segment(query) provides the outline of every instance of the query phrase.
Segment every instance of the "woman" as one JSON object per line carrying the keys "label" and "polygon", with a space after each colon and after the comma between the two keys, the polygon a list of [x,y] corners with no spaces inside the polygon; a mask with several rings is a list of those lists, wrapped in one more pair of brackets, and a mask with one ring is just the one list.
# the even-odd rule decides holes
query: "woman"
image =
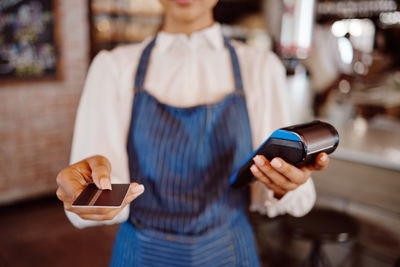
{"label": "woman", "polygon": [[[275,55],[268,51],[259,51],[238,43],[232,43],[222,36],[220,27],[213,19],[212,10],[218,0],[161,0],[165,13],[164,26],[156,37],[139,44],[119,48],[109,52],[102,52],[95,58],[89,71],[77,116],[71,159],[74,164],[60,172],[57,178],[58,188],[57,195],[63,202],[69,218],[76,227],[123,222],[116,239],[112,261],[113,266],[141,265],[146,266],[219,266],[224,264],[234,266],[259,266],[253,235],[244,211],[249,206],[249,188],[233,189],[229,186],[229,177],[248,155],[276,129],[288,124],[284,92],[284,69]],[[255,156],[252,171],[259,182],[253,184],[250,208],[272,216],[285,213],[301,216],[310,210],[315,200],[315,192],[310,176],[313,170],[326,168],[329,160],[326,154],[320,154],[316,161],[315,166],[299,169],[277,158],[270,162],[261,156]],[[101,189],[111,189],[111,183],[129,183],[129,176],[131,180],[130,190],[121,209],[88,209],[71,207],[71,203],[87,184],[93,182]]]}

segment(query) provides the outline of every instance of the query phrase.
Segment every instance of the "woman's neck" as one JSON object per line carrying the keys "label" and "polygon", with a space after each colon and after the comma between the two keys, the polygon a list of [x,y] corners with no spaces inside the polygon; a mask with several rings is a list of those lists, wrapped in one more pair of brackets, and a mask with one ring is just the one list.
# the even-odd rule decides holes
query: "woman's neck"
{"label": "woman's neck", "polygon": [[184,21],[178,20],[171,15],[166,14],[164,18],[164,23],[162,29],[163,31],[171,33],[183,33],[189,36],[194,32],[207,28],[213,25],[215,21],[212,12],[210,12],[205,14],[200,18],[196,19],[192,21]]}

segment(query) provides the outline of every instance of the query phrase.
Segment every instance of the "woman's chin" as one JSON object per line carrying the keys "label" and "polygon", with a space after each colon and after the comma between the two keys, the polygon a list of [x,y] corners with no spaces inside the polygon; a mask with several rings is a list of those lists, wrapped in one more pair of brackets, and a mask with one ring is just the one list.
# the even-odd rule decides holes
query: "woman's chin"
{"label": "woman's chin", "polygon": [[212,14],[212,10],[218,1],[219,0],[160,0],[164,8],[165,15],[186,24],[187,23],[192,23],[204,17],[209,17],[209,14]]}

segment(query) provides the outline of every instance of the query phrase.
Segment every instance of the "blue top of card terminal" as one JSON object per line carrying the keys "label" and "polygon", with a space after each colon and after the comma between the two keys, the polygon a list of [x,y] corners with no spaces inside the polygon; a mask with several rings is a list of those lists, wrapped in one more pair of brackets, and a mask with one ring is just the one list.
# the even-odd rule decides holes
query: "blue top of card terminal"
{"label": "blue top of card terminal", "polygon": [[286,140],[297,141],[301,142],[302,141],[298,135],[293,132],[288,131],[280,129],[275,131],[274,131],[270,137],[271,138],[283,139]]}

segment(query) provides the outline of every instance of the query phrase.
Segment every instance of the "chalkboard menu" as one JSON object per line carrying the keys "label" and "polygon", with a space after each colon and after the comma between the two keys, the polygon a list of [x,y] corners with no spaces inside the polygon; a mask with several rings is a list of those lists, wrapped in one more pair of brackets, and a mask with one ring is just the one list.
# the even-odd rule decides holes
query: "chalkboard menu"
{"label": "chalkboard menu", "polygon": [[57,77],[58,71],[58,53],[55,32],[55,4],[55,0],[0,0],[0,81],[18,80],[17,81]]}

